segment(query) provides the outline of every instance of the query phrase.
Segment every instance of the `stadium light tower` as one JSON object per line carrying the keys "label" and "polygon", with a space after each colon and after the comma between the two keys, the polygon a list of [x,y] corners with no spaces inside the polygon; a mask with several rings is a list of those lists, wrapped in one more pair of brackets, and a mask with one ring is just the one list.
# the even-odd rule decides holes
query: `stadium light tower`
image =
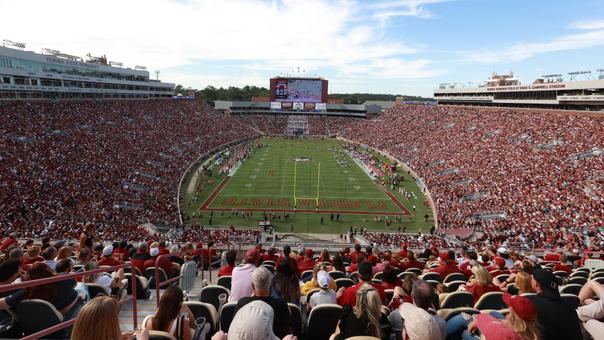
{"label": "stadium light tower", "polygon": [[592,72],[590,71],[573,71],[575,72],[571,72],[567,73],[570,75],[570,81],[575,81],[577,78],[578,77],[584,74],[587,80],[591,80],[592,78]]}
{"label": "stadium light tower", "polygon": [[2,43],[3,47],[8,47],[6,46],[14,47],[20,49],[24,49],[26,46],[26,44],[21,42],[16,42],[8,39],[4,39]]}

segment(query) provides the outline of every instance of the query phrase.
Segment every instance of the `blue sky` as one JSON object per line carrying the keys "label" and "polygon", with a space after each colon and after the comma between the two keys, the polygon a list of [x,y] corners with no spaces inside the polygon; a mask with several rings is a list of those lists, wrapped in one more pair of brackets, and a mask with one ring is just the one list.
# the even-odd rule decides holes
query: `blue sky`
{"label": "blue sky", "polygon": [[[210,85],[219,86],[268,85],[269,77],[290,72],[298,67],[310,74],[317,74],[330,80],[330,92],[371,92],[431,96],[433,88],[442,82],[484,81],[492,73],[514,71],[525,84],[544,74],[568,72],[604,68],[604,0],[380,0],[376,1],[346,0],[133,0],[77,1],[3,0],[0,4],[0,12],[7,14],[0,23],[0,38],[26,42],[29,49],[36,51],[47,47],[82,56],[89,52],[95,55],[105,54],[111,59],[131,66],[144,65],[151,70],[160,70],[161,80],[198,88]],[[52,13],[53,25],[33,24],[49,21],[48,13]],[[25,23],[21,13],[28,13]]]}

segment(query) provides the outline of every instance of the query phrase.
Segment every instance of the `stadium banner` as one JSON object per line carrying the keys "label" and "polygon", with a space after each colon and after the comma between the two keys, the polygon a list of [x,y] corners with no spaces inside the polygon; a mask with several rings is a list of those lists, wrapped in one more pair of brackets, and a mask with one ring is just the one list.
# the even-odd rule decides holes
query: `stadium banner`
{"label": "stadium banner", "polygon": [[326,111],[326,103],[316,103],[315,106],[315,110],[318,111]]}
{"label": "stadium banner", "polygon": [[280,110],[282,107],[281,102],[270,102],[270,109]]}
{"label": "stadium banner", "polygon": [[304,103],[300,102],[294,102],[293,105],[293,110],[303,110],[304,108]]}
{"label": "stadium banner", "polygon": [[282,108],[285,109],[291,109],[292,107],[292,103],[290,102],[286,102],[282,103]]}

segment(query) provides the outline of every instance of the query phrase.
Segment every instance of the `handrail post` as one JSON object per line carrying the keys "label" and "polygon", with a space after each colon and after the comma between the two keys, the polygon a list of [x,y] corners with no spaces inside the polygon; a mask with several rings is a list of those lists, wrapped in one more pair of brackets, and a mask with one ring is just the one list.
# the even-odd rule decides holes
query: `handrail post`
{"label": "handrail post", "polygon": [[201,260],[200,264],[201,262],[201,268],[200,266],[201,272],[201,279],[204,280],[205,271],[204,268],[204,264],[203,247],[201,250]]}
{"label": "handrail post", "polygon": [[209,278],[209,282],[213,281],[212,280],[212,261],[211,252],[212,248],[210,247],[208,247],[208,266]]}
{"label": "handrail post", "polygon": [[135,266],[131,264],[131,271],[132,275],[131,275],[132,297],[133,321],[134,329],[138,329],[137,316],[137,297],[136,288],[137,280]]}
{"label": "handrail post", "polygon": [[[165,256],[163,255],[161,255],[157,257],[154,266],[155,264],[155,282],[157,306],[159,307],[160,293],[159,269],[158,265],[158,261],[161,256]],[[168,273],[165,274],[168,275]]]}

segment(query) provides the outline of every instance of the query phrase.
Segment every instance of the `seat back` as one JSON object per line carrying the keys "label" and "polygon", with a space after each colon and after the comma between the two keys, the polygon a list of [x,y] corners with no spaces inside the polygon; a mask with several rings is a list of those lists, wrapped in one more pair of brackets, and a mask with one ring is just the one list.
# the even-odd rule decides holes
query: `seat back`
{"label": "seat back", "polygon": [[451,308],[466,307],[472,307],[474,304],[474,297],[471,293],[464,291],[454,292],[448,294],[441,299],[440,306],[441,309]]}
{"label": "seat back", "polygon": [[[63,316],[49,301],[38,299],[31,299],[27,300],[24,300],[17,304],[16,311],[17,317],[24,333],[27,335],[32,334],[63,322]],[[55,337],[65,332],[61,330],[49,336],[50,337]]]}
{"label": "seat back", "polygon": [[432,280],[433,281],[442,282],[442,278],[440,274],[438,273],[433,272],[429,272],[422,275],[421,278],[422,279],[426,281]]}
{"label": "seat back", "polygon": [[230,290],[222,286],[216,285],[209,285],[203,288],[202,288],[199,301],[208,303],[212,304],[217,311],[221,310],[220,309],[219,295],[224,293],[227,297],[227,300],[230,295]]}
{"label": "seat back", "polygon": [[561,294],[561,299],[571,305],[573,308],[574,309],[578,308],[580,305],[580,300],[578,296],[577,295],[569,294]]}
{"label": "seat back", "polygon": [[446,284],[447,287],[449,292],[454,292],[458,290],[459,286],[467,284],[467,283],[468,282],[459,280],[460,281],[453,281]]}
{"label": "seat back", "polygon": [[388,303],[392,300],[394,293],[394,289],[385,289],[386,300]]}
{"label": "seat back", "polygon": [[264,264],[264,263],[260,266],[266,268],[268,270],[272,273],[276,272],[275,271],[275,266],[274,266],[271,264]]}
{"label": "seat back", "polygon": [[346,274],[344,272],[338,271],[332,271],[328,273],[331,276],[332,280],[336,280],[342,278],[346,278]]}
{"label": "seat back", "polygon": [[489,292],[484,294],[483,294],[473,307],[478,310],[487,309],[497,310],[507,308],[502,298],[503,294],[502,292]]}
{"label": "seat back", "polygon": [[566,285],[561,287],[560,289],[560,293],[563,294],[569,294],[578,295],[582,287],[582,285],[576,284],[568,284]]}
{"label": "seat back", "polygon": [[570,276],[571,278],[576,277],[582,277],[586,279],[589,277],[589,271],[577,270],[570,274]]}
{"label": "seat back", "polygon": [[480,311],[474,308],[468,307],[457,307],[459,308],[449,309],[441,309],[437,312],[439,316],[440,316],[447,321],[454,317],[455,316],[463,312],[463,313],[472,314],[478,314],[481,312]]}
{"label": "seat back", "polygon": [[501,274],[496,276],[497,280],[499,280],[499,282],[503,282],[507,280],[509,278],[509,274]]}
{"label": "seat back", "polygon": [[348,275],[348,279],[349,277],[355,284],[359,282],[359,276],[358,272],[353,272]]}
{"label": "seat back", "polygon": [[191,311],[195,317],[197,319],[201,317],[205,318],[206,322],[210,323],[210,331],[206,340],[210,339],[213,334],[218,331],[219,326],[218,321],[218,313],[212,304],[202,302],[194,301],[185,301],[184,303]]}
{"label": "seat back", "polygon": [[412,272],[419,276],[422,274],[422,270],[418,268],[409,268],[405,271],[410,272]]}
{"label": "seat back", "polygon": [[226,333],[228,333],[229,327],[234,317],[237,305],[237,302],[230,302],[225,304],[224,304],[221,310],[220,311],[220,329]]}
{"label": "seat back", "polygon": [[217,285],[224,287],[230,290],[231,288],[231,286],[232,276],[228,275],[229,276],[223,276],[219,277],[217,281]]}
{"label": "seat back", "polygon": [[378,280],[383,281],[383,272],[379,272],[375,274],[374,273],[373,279],[377,279]]}
{"label": "seat back", "polygon": [[195,283],[197,270],[196,267],[196,263],[193,261],[187,261],[181,266],[180,271],[181,277],[179,280],[179,287],[186,291],[191,291],[193,288]]}
{"label": "seat back", "polygon": [[300,276],[300,280],[303,282],[306,282],[311,280],[313,275],[313,271],[311,270],[307,270],[303,272],[302,272]]}
{"label": "seat back", "polygon": [[176,338],[169,333],[161,331],[152,330],[150,331],[149,332],[149,340],[177,340]]}
{"label": "seat back", "polygon": [[107,293],[103,286],[102,286],[98,284],[90,283],[86,283],[86,285],[88,289],[89,294],[89,298],[92,299],[99,295],[107,295]]}
{"label": "seat back", "polygon": [[563,278],[566,278],[570,275],[565,271],[555,271],[552,273],[556,276]]}
{"label": "seat back", "polygon": [[289,311],[291,315],[292,323],[292,328],[293,334],[299,339],[303,338],[302,337],[303,329],[303,325],[302,312],[299,306],[291,303],[288,303]]}
{"label": "seat back", "polygon": [[353,280],[348,278],[343,278],[335,280],[336,286],[337,287],[336,290],[337,290],[342,287],[343,287],[347,288],[352,286],[355,284]]}
{"label": "seat back", "polygon": [[[149,286],[144,283],[143,277],[137,275],[136,278],[136,299],[148,299],[150,295],[150,292],[148,287]],[[127,280],[127,287],[126,287],[128,295],[132,295],[131,278],[131,273],[124,273],[125,277]]]}
{"label": "seat back", "polygon": [[582,286],[583,285],[587,282],[587,279],[585,277],[579,276],[573,276],[575,277],[571,277],[565,282],[568,284],[578,284]]}
{"label": "seat back", "polygon": [[310,313],[308,318],[307,339],[320,340],[328,340],[335,330],[341,314],[342,307],[335,304],[323,304],[313,308]]}
{"label": "seat back", "polygon": [[[156,267],[150,267],[145,270],[145,276],[148,280],[148,285],[150,289],[154,289],[156,288],[155,283],[155,271]],[[168,279],[167,275],[163,269],[164,268],[157,268],[158,270],[159,281],[160,283],[165,281]],[[161,288],[166,288],[169,286],[164,286]]]}
{"label": "seat back", "polygon": [[458,273],[452,273],[448,275],[447,275],[442,282],[445,283],[449,283],[455,281],[466,281],[466,278],[464,274]]}

